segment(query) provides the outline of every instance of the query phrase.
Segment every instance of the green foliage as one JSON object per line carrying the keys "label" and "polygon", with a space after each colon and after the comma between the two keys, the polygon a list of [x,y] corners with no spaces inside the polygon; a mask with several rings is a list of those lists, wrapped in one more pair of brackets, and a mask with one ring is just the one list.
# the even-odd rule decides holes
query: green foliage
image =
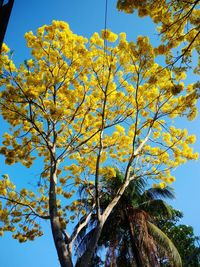
{"label": "green foliage", "polygon": [[[174,215],[171,207],[162,199],[167,198],[173,198],[174,196],[173,190],[169,188],[150,188],[146,190],[147,184],[145,178],[141,178],[131,182],[129,187],[125,191],[119,202],[113,210],[105,223],[102,234],[98,243],[98,248],[92,260],[97,263],[99,259],[98,252],[103,246],[106,252],[105,265],[99,265],[102,266],[111,266],[113,263],[115,266],[126,267],[144,264],[143,266],[157,266],[159,256],[157,247],[160,247],[169,256],[168,260],[177,266],[182,266],[179,254],[172,242],[154,223],[155,219],[159,220],[159,218],[170,218]],[[115,193],[123,182],[124,177],[122,173],[117,170],[115,179],[108,179],[105,174],[103,179],[102,196],[101,200],[103,209],[105,209]],[[94,215],[93,220],[93,225],[89,228],[85,227],[79,235],[78,238],[78,253],[81,255],[87,247],[87,244],[93,235],[96,218]]]}
{"label": "green foliage", "polygon": [[[157,225],[162,229],[173,242],[176,247],[178,250],[181,256],[183,264],[183,266],[192,267],[199,267],[200,265],[200,248],[198,245],[198,241],[200,241],[200,237],[196,236],[195,236],[193,228],[190,226],[182,224],[178,224],[178,223],[183,216],[183,215],[184,214],[179,211],[175,210],[173,210],[173,215],[171,219],[164,220],[160,220]],[[166,266],[168,265],[163,265]]]}

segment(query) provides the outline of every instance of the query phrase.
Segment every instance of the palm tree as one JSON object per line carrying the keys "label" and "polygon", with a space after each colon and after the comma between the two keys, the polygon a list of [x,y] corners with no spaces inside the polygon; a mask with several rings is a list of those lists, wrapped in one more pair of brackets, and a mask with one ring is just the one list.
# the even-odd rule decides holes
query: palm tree
{"label": "palm tree", "polygon": [[[175,198],[171,188],[167,187],[163,189],[159,188],[150,188],[145,190],[147,184],[145,179],[141,178],[135,181],[133,180],[109,217],[105,225],[95,254],[93,260],[94,262],[92,266],[102,266],[98,254],[101,247],[105,247],[106,253],[104,267],[114,266],[119,267],[131,267],[135,266],[140,267],[157,267],[161,266],[161,261],[164,261],[160,257],[159,252],[162,251],[162,255],[165,255],[164,260],[170,263],[170,266],[182,267],[180,255],[170,239],[156,226],[155,222],[160,218],[171,216],[171,207],[162,199],[167,198]],[[101,208],[105,209],[107,205],[123,181],[123,175],[118,170],[115,178],[111,179],[103,178],[102,187]],[[90,227],[90,229],[84,228],[78,237],[78,248],[79,252],[84,251],[87,243],[92,235],[93,231],[92,227],[96,222],[96,217],[94,214]]]}

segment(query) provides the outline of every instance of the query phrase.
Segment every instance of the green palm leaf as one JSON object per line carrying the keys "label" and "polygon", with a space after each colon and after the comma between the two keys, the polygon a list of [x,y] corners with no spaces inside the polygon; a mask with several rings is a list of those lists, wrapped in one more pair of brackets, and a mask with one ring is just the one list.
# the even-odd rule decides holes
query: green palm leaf
{"label": "green palm leaf", "polygon": [[173,188],[172,188],[168,186],[164,188],[151,188],[147,190],[146,189],[143,195],[150,199],[156,199],[158,198],[161,199],[159,198],[166,199],[164,198],[173,199],[175,198],[175,194]]}
{"label": "green palm leaf", "polygon": [[151,235],[156,239],[159,244],[163,246],[164,250],[167,251],[170,257],[173,262],[174,265],[172,266],[181,267],[182,267],[182,261],[180,255],[178,251],[171,240],[169,239],[165,233],[160,230],[157,226],[152,223],[148,221],[147,223],[148,229]]}
{"label": "green palm leaf", "polygon": [[151,216],[162,217],[164,217],[171,218],[173,214],[173,210],[171,206],[170,206],[164,201],[160,199],[156,199],[152,200],[149,200],[142,203],[139,203],[137,207],[139,209],[141,209],[151,214]]}

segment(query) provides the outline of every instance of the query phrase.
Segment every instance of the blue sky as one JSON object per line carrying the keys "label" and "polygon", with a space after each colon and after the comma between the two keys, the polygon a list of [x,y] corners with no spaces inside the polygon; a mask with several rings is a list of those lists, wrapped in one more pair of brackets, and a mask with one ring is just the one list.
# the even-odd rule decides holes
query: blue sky
{"label": "blue sky", "polygon": [[[83,0],[71,1],[67,0],[47,1],[32,0],[28,1],[22,0],[16,0],[13,9],[6,35],[5,41],[14,53],[15,62],[19,63],[30,57],[29,51],[26,47],[24,37],[24,33],[31,30],[34,32],[37,28],[45,24],[50,24],[52,20],[62,20],[68,22],[73,32],[88,37],[104,28],[105,12],[105,0]],[[45,224],[44,227],[45,235],[33,242],[29,242],[25,244],[20,244],[11,238],[9,234],[0,239],[1,255],[1,267],[8,267],[15,266],[26,267],[59,266],[49,229],[49,225]],[[198,219],[200,212],[200,194],[199,192],[200,182],[199,178],[200,174],[200,166],[199,161],[195,162],[190,162],[174,171],[177,180],[174,184],[176,195],[176,200],[171,202],[174,207],[184,212],[184,216],[183,223],[193,226],[196,234],[200,235],[200,224]],[[116,0],[108,0],[108,8],[107,27],[113,31],[118,33],[123,31],[127,33],[128,40],[136,40],[138,35],[148,35],[150,39],[153,43],[157,43],[159,39],[155,31],[155,27],[148,18],[146,19],[137,18],[136,14],[132,15],[128,15],[120,13],[116,10]],[[16,182],[19,178],[24,181],[27,175],[34,177],[38,174],[34,169],[28,171],[19,165],[11,167],[5,165],[3,157],[0,157],[0,174],[8,173]],[[183,119],[178,122],[180,128],[187,128],[189,132],[197,135],[197,142],[195,146],[196,150],[200,152],[199,118],[192,122],[188,122]],[[0,119],[1,126],[0,129],[0,136],[6,129],[6,124]],[[194,77],[191,73],[188,82],[192,82]]]}

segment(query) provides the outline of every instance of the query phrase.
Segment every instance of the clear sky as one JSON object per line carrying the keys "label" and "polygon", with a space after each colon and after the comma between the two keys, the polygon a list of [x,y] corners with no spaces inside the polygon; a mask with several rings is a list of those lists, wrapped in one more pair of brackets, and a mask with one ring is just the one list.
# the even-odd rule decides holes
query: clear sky
{"label": "clear sky", "polygon": [[[31,30],[34,32],[37,28],[45,24],[50,24],[52,20],[62,20],[68,22],[73,32],[87,37],[91,36],[94,31],[99,32],[104,28],[105,12],[105,0],[78,0],[74,1],[64,0],[33,0],[15,0],[15,2],[5,38],[5,41],[14,53],[15,62],[19,63],[30,57],[29,51],[26,47],[24,37],[24,33]],[[49,224],[44,225],[45,236],[37,239],[37,241],[20,244],[16,241],[12,239],[10,234],[6,234],[0,241],[1,255],[0,266],[5,267],[42,267],[46,266],[51,267],[55,267],[59,266],[53,244],[49,229]],[[199,191],[200,183],[200,164],[198,160],[197,162],[190,162],[174,171],[177,180],[174,184],[177,199],[170,203],[176,208],[184,212],[184,216],[183,223],[193,226],[196,234],[200,235],[200,195]],[[132,15],[128,15],[120,13],[116,10],[116,0],[108,0],[108,8],[107,27],[117,33],[125,31],[129,40],[135,41],[138,35],[148,35],[150,39],[153,43],[157,43],[159,39],[155,32],[155,28],[150,19],[146,19],[137,18],[136,14]],[[33,179],[37,174],[36,170],[32,169],[28,172],[22,167],[18,165],[11,167],[5,165],[3,157],[0,157],[0,175],[7,173],[16,181],[20,177],[22,183],[25,180],[27,175],[32,175]],[[179,127],[186,128],[192,133],[197,134],[197,142],[195,146],[196,151],[200,152],[200,138],[199,127],[200,129],[199,119],[189,123],[183,119],[178,122]],[[0,135],[2,135],[6,128],[6,124],[0,118]],[[195,77],[191,74],[187,82],[192,82]]]}

